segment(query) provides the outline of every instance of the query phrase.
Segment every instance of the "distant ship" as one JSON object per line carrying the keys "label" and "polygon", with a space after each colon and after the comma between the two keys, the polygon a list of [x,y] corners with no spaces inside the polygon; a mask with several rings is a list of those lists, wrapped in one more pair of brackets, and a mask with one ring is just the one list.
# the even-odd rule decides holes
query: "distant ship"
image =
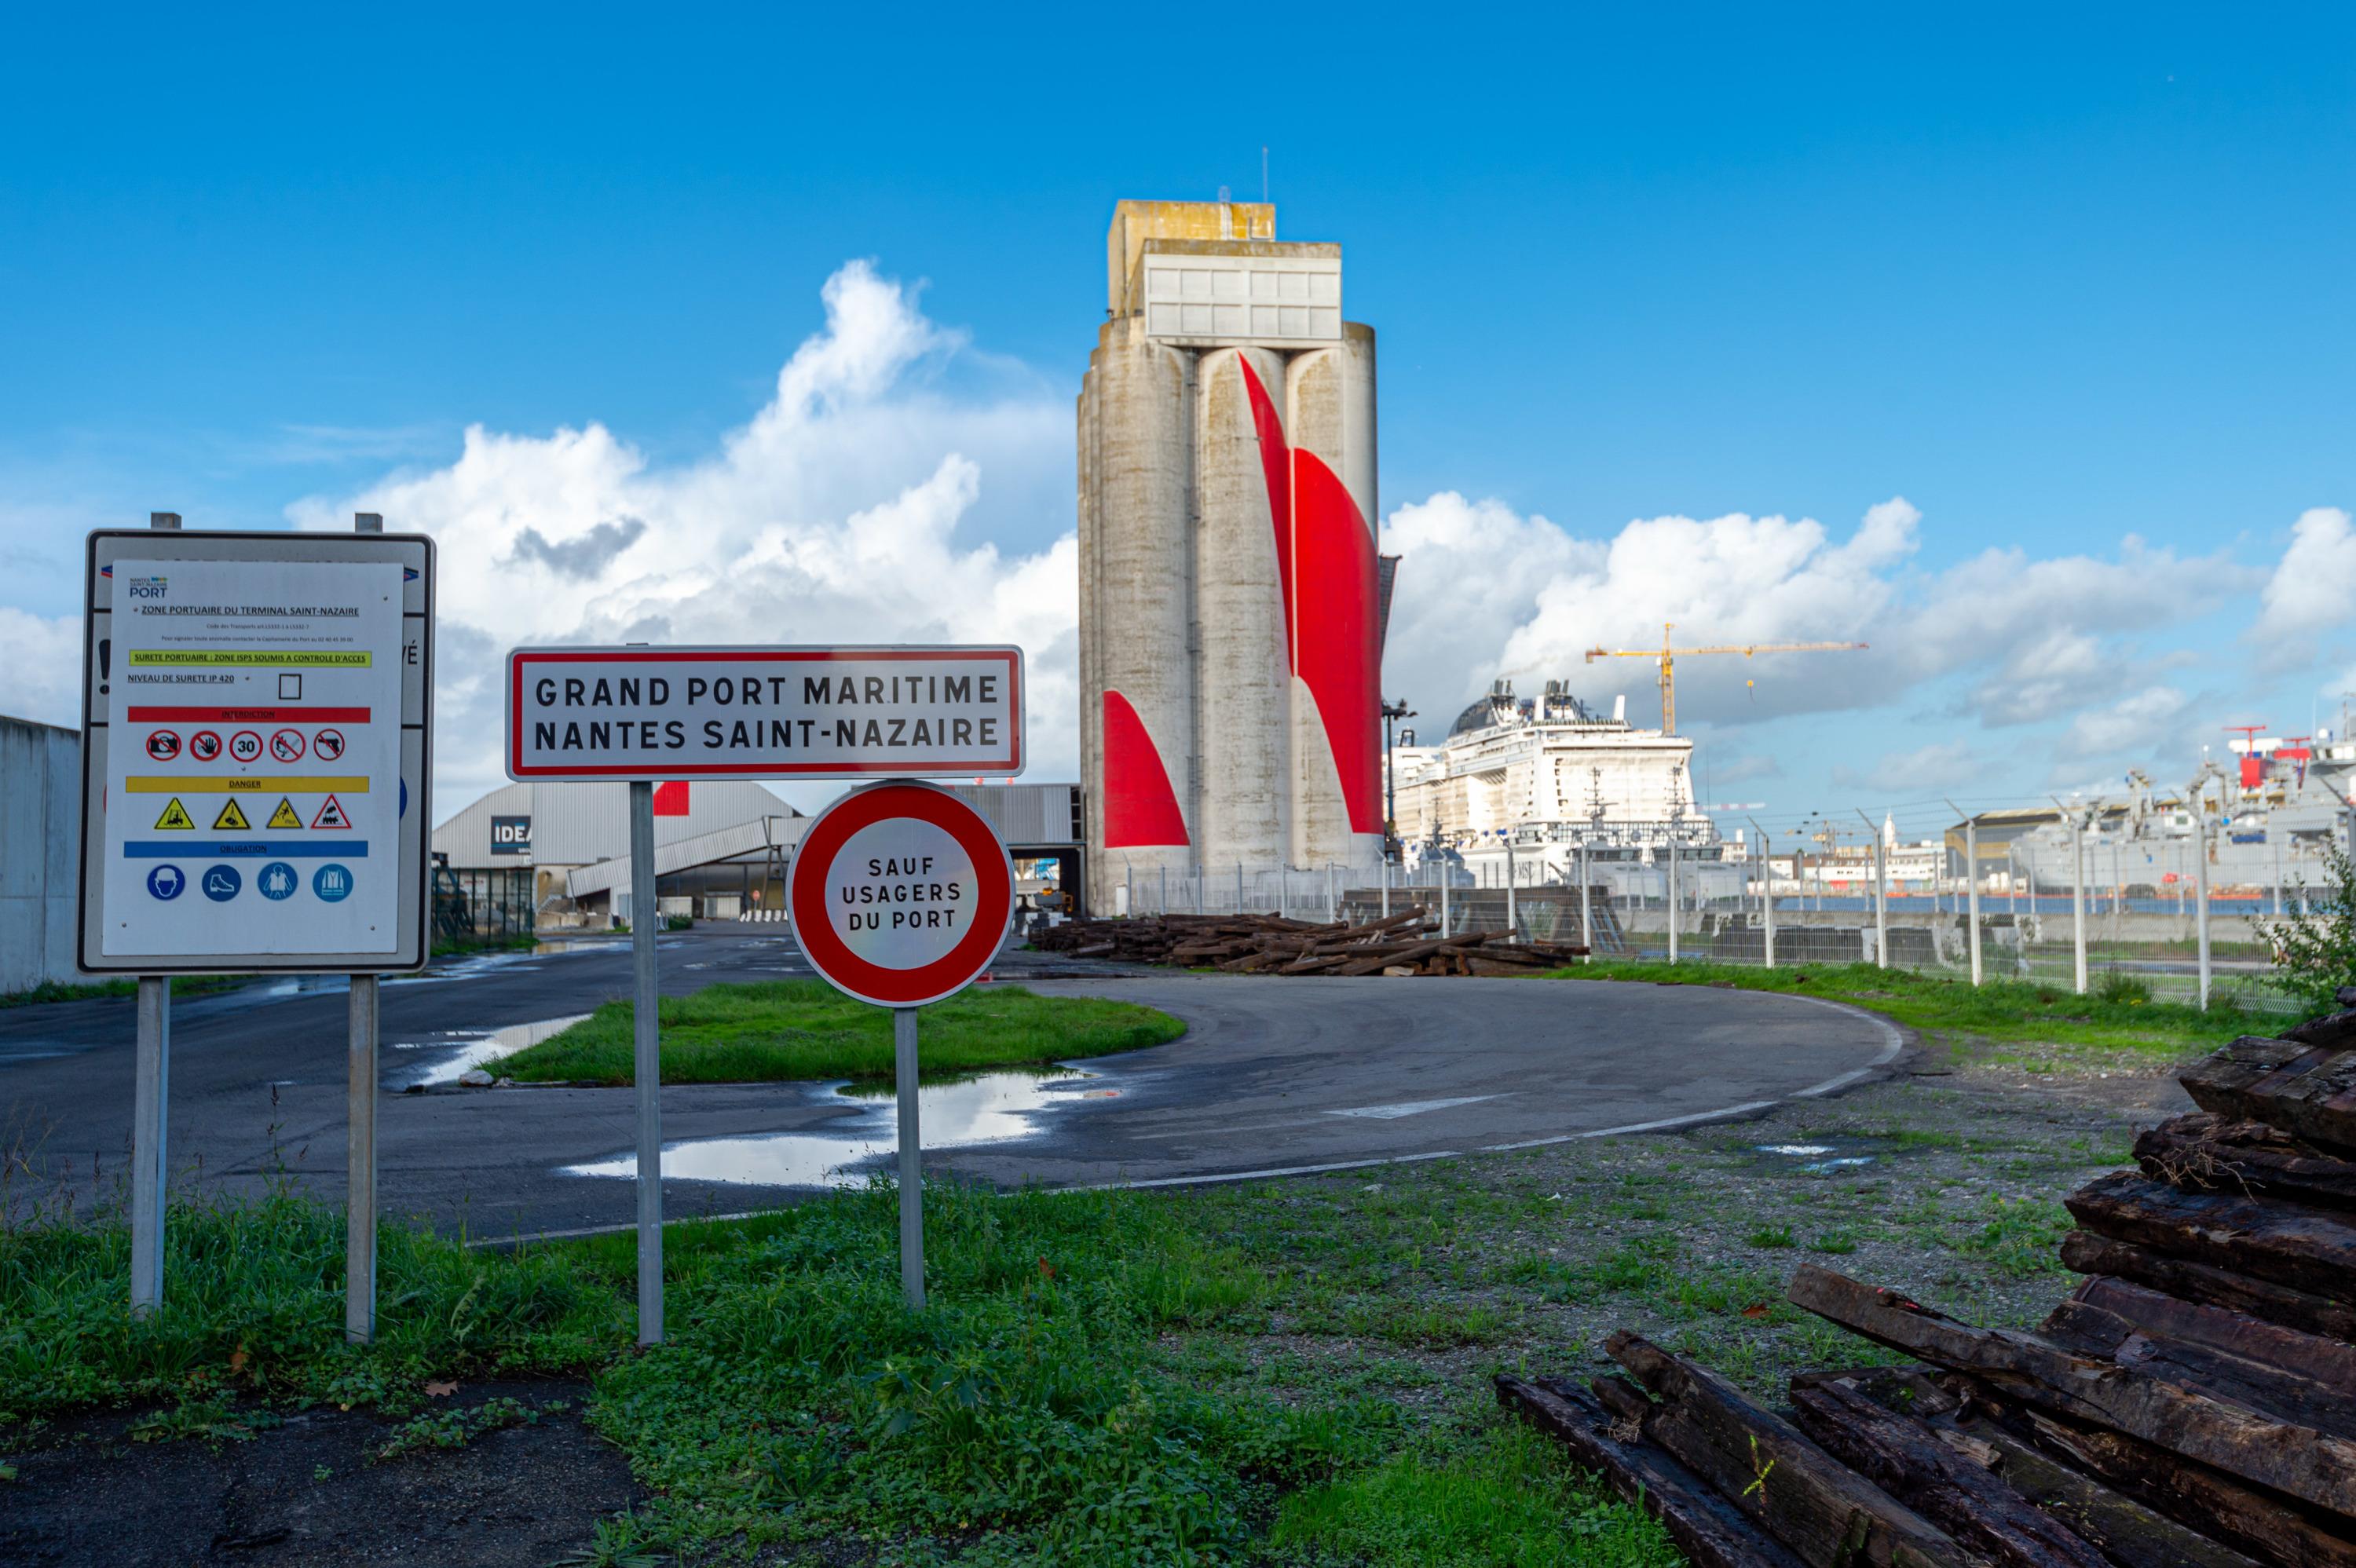
{"label": "distant ship", "polygon": [[1438,745],[1418,746],[1410,731],[1389,757],[1401,852],[1408,867],[1430,878],[1436,864],[1462,867],[1462,881],[1504,887],[1510,843],[1515,881],[1522,885],[1578,880],[1580,847],[1587,847],[1589,880],[1631,895],[1661,892],[1672,844],[1679,864],[1680,891],[1708,897],[1734,896],[1742,875],[1714,824],[1694,805],[1690,789],[1691,740],[1629,724],[1622,698],[1609,718],[1596,713],[1573,695],[1568,680],[1548,680],[1539,699],[1516,698],[1511,680],[1501,680],[1461,712]]}

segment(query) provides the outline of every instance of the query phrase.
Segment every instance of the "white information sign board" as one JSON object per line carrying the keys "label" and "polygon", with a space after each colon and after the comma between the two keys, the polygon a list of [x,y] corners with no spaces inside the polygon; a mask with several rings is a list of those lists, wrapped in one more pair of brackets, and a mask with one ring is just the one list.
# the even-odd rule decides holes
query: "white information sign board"
{"label": "white information sign board", "polygon": [[302,968],[346,972],[416,966],[426,957],[423,866],[431,550],[428,541],[397,536],[116,534],[92,536],[91,678],[86,696],[82,966],[101,970]]}
{"label": "white information sign board", "polygon": [[690,779],[701,777],[1011,775],[1023,769],[1023,656],[1012,646],[665,647],[519,648],[510,653],[508,674],[508,773],[512,779]]}

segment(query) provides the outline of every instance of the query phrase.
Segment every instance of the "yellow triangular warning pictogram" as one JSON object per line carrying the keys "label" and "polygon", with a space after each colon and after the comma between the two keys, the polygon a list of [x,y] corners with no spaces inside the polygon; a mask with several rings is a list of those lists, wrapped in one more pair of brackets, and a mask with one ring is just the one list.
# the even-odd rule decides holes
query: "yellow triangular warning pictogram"
{"label": "yellow triangular warning pictogram", "polygon": [[215,831],[233,829],[243,830],[250,828],[250,824],[233,797],[227,801],[212,826]]}
{"label": "yellow triangular warning pictogram", "polygon": [[314,828],[348,830],[352,824],[336,795],[329,794],[310,825]]}
{"label": "yellow triangular warning pictogram", "polygon": [[301,829],[304,825],[299,815],[293,807],[289,799],[283,797],[269,819],[268,827],[273,830]]}
{"label": "yellow triangular warning pictogram", "polygon": [[193,830],[196,825],[177,796],[172,798],[155,824],[156,829],[172,829]]}

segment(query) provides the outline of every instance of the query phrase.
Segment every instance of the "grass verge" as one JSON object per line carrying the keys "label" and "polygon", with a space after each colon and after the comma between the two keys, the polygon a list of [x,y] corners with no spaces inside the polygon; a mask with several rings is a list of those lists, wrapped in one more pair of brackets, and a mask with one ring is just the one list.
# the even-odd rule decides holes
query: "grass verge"
{"label": "grass verge", "polygon": [[1600,961],[1549,972],[1548,978],[1716,986],[1804,995],[1853,1003],[1921,1030],[1958,1032],[1992,1040],[2126,1049],[2168,1055],[2212,1047],[2243,1033],[2265,1031],[2266,1019],[2244,1013],[2229,997],[2215,998],[2208,1012],[2185,1004],[2155,1001],[2115,979],[2083,997],[2065,986],[1997,979],[1976,988],[1965,979],[1864,964],[1797,965],[1773,968],[1706,962],[1665,964]]}
{"label": "grass verge", "polygon": [[[686,997],[661,999],[662,1078],[669,1083],[826,1079],[887,1082],[894,1072],[891,1011],[854,1001],[819,980],[713,985]],[[1132,1004],[1091,998],[1041,997],[1019,987],[975,988],[922,1010],[922,1058],[927,1078],[995,1068],[1034,1066],[1160,1044],[1179,1038],[1185,1026],[1168,1014]],[[617,1085],[632,1083],[634,1004],[623,1000],[600,1006],[591,1017],[542,1041],[487,1065],[491,1072],[523,1081],[582,1081]]]}
{"label": "grass verge", "polygon": [[[110,997],[135,997],[138,984],[134,977],[90,983],[63,983],[45,981],[34,987],[0,994],[0,1008],[52,1004]],[[174,976],[172,989],[175,996],[187,997],[232,989],[248,982],[253,976]]]}

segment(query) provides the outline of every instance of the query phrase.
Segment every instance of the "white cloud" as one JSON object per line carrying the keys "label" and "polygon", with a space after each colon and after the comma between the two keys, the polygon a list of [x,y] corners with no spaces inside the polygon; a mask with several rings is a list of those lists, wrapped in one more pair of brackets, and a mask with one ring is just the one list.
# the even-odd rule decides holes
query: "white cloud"
{"label": "white cloud", "polygon": [[2346,625],[2356,604],[2356,529],[2347,510],[2326,507],[2308,509],[2294,524],[2292,539],[2265,588],[2261,603],[2261,618],[2251,635],[2276,648],[2297,649],[2298,635]]}
{"label": "white cloud", "polygon": [[76,728],[80,724],[80,696],[76,684],[82,659],[83,622],[80,614],[48,618],[8,606],[0,606],[0,656],[9,673],[5,706],[0,709],[11,716]]}
{"label": "white cloud", "polygon": [[1863,787],[1880,792],[1933,793],[1966,790],[1984,765],[1976,752],[1966,743],[1951,741],[1931,743],[1911,751],[1885,752],[1872,768],[1862,772],[1837,765],[1830,773],[1833,782],[1846,787]]}
{"label": "white cloud", "polygon": [[2181,750],[2170,741],[2180,741],[2194,700],[2181,690],[2164,685],[2151,685],[2104,706],[2078,713],[2055,748],[2058,758],[2082,761],[2110,757],[2149,759],[2158,752]]}
{"label": "white cloud", "polygon": [[1587,665],[1587,649],[1655,647],[1670,622],[1677,645],[1746,645],[1773,641],[1867,642],[1867,650],[1694,659],[1677,666],[1681,728],[1879,707],[1944,677],[1978,677],[1957,697],[1964,712],[1990,726],[2053,720],[2129,693],[2155,665],[2132,641],[2157,624],[2179,624],[2257,588],[2264,576],[2220,556],[2185,558],[2129,535],[2111,560],[2081,554],[2034,560],[2020,549],[1988,549],[1933,574],[1914,570],[1922,514],[1901,496],[1873,506],[1845,539],[1815,519],[1735,513],[1706,520],[1676,515],[1632,520],[1608,539],[1581,539],[1545,518],[1448,491],[1391,515],[1383,548],[1402,554],[1386,685],[1435,708],[1462,703],[1501,673],[1526,684],[1561,675],[1591,699],[1629,693],[1632,719],[1654,720],[1655,664],[1637,657]]}
{"label": "white cloud", "polygon": [[661,466],[601,423],[528,436],[468,428],[457,461],[436,470],[395,475],[348,497],[302,502],[288,512],[303,527],[344,527],[354,509],[383,513],[390,528],[431,532],[439,546],[438,788],[453,808],[497,782],[500,704],[494,673],[506,648],[523,643],[590,641],[777,642],[1011,641],[1028,652],[1032,752],[1042,776],[1070,776],[1076,764],[1076,542],[1069,533],[1031,554],[966,538],[987,485],[1070,496],[1070,430],[1068,402],[1034,383],[1010,392],[951,395],[937,383],[964,340],[927,321],[907,288],[852,261],[825,283],[826,327],[799,346],[779,372],[774,399],[706,459]]}

